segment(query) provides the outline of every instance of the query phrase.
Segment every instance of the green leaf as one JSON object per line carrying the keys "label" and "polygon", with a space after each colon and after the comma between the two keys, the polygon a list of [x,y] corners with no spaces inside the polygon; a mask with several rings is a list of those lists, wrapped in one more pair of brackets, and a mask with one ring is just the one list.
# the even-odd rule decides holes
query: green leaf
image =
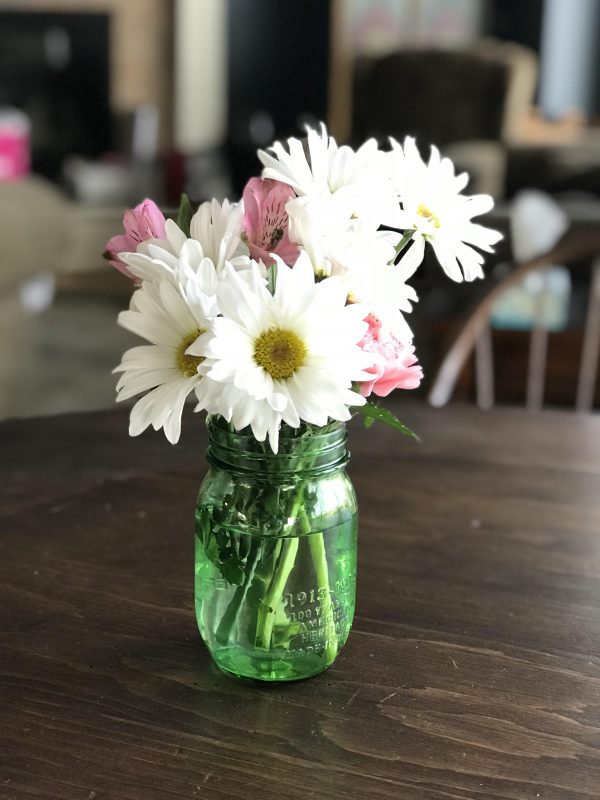
{"label": "green leaf", "polygon": [[193,213],[189,198],[186,193],[182,193],[180,200],[180,203],[176,220],[178,226],[189,239],[190,236],[190,226]]}
{"label": "green leaf", "polygon": [[267,287],[270,293],[274,296],[276,286],[277,272],[277,264],[275,263],[267,268]]}
{"label": "green leaf", "polygon": [[225,529],[221,528],[215,520],[215,512],[219,511],[215,508],[202,507],[196,511],[197,528],[201,535],[202,543],[206,556],[218,569],[228,583],[240,585],[244,579],[244,562],[231,544],[231,534]]}
{"label": "green leaf", "polygon": [[244,569],[244,564],[237,558],[233,555],[231,555],[225,559],[220,561],[217,565],[221,573],[227,582],[231,584],[239,585],[243,584],[245,576]]}
{"label": "green leaf", "polygon": [[381,422],[399,431],[404,435],[414,439],[418,441],[418,436],[409,428],[396,418],[396,416],[386,409],[371,402],[367,402],[364,406],[355,407],[356,412],[360,414],[364,417],[364,423],[366,428],[371,427],[375,421]]}
{"label": "green leaf", "polygon": [[280,487],[274,485],[272,491],[268,492],[264,498],[263,503],[264,510],[267,512],[268,517],[273,518],[276,522],[277,517],[281,515],[281,498],[280,496],[281,492]]}
{"label": "green leaf", "polygon": [[410,229],[404,232],[396,248],[394,257],[390,263],[396,264],[397,260],[401,254],[411,241],[413,237],[414,233],[414,229]]}

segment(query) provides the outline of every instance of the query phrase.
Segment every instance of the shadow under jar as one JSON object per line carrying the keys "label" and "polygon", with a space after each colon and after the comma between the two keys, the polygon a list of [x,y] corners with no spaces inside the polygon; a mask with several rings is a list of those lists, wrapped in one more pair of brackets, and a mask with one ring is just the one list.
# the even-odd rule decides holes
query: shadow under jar
{"label": "shadow under jar", "polygon": [[259,442],[248,432],[236,433],[221,417],[208,417],[209,443],[206,456],[211,467],[199,491],[196,510],[195,591],[196,613],[200,633],[219,669],[236,676],[266,681],[290,681],[314,676],[332,664],[348,637],[354,616],[356,572],[357,506],[355,493],[345,468],[348,460],[346,427],[336,422],[321,428],[303,426],[297,429],[281,426],[278,454],[273,453],[268,442]]}

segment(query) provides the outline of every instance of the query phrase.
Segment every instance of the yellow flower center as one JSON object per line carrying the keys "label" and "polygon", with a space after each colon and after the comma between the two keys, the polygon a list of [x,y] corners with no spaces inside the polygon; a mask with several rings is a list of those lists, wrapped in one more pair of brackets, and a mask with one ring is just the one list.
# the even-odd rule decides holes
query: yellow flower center
{"label": "yellow flower center", "polygon": [[196,375],[198,366],[205,360],[202,356],[187,355],[185,351],[205,330],[203,329],[195,329],[183,339],[177,348],[175,356],[176,366],[179,372],[186,377],[191,377]]}
{"label": "yellow flower center", "polygon": [[417,210],[417,214],[430,221],[434,223],[434,227],[440,229],[440,221],[437,215],[423,204],[420,204]]}
{"label": "yellow flower center", "polygon": [[286,379],[292,376],[297,369],[303,365],[307,354],[307,350],[305,344],[295,332],[279,328],[274,328],[263,333],[254,341],[254,359],[256,363],[268,372],[273,379],[278,380]]}

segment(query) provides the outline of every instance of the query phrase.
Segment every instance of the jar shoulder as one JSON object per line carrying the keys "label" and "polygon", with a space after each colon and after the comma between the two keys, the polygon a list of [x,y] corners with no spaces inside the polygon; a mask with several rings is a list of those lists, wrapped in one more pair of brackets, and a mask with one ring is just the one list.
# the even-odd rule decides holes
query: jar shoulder
{"label": "jar shoulder", "polygon": [[304,477],[292,481],[288,475],[284,480],[267,480],[212,467],[208,472],[200,488],[196,508],[204,514],[209,513],[214,520],[226,527],[242,528],[249,532],[253,528],[262,535],[269,532],[273,535],[293,536],[310,533],[341,524],[357,513],[357,503],[353,485],[345,469],[310,478]]}

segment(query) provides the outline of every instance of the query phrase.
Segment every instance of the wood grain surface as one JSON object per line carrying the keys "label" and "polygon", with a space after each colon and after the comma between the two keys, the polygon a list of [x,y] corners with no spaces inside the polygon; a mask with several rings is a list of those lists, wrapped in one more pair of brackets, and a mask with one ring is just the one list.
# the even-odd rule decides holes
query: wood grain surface
{"label": "wood grain surface", "polygon": [[222,676],[213,666],[197,632],[193,609],[193,503],[205,469],[203,425],[199,417],[186,416],[182,443],[174,448],[154,432],[130,441],[125,410],[3,423],[0,428],[0,792],[1,800],[174,800],[188,798],[287,800],[497,800],[586,800],[600,797],[600,419],[550,411],[534,416],[519,410],[479,411],[458,406],[436,411],[409,405],[395,409],[423,438],[417,445],[384,428],[351,426],[352,472],[361,508],[357,612],[351,639],[333,667],[317,678],[291,685],[258,686]]}

